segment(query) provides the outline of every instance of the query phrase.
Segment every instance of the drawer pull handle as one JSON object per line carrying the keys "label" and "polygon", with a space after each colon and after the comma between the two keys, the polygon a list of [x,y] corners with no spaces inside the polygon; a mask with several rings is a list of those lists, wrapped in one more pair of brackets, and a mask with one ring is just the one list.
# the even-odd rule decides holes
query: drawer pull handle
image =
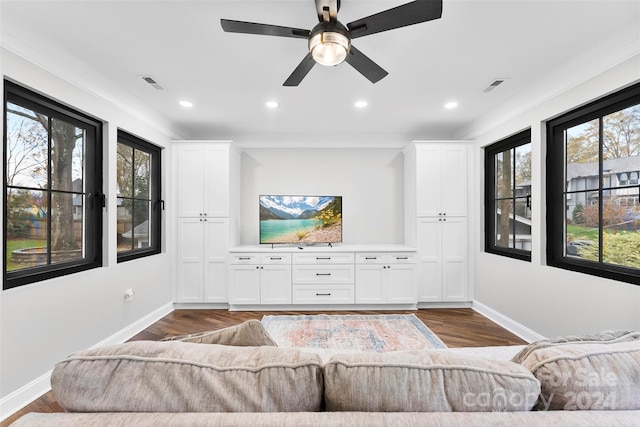
{"label": "drawer pull handle", "polygon": [[272,257],[269,259],[274,260],[280,260],[283,258],[281,257]]}
{"label": "drawer pull handle", "polygon": [[248,257],[239,257],[239,260],[249,260],[252,258]]}
{"label": "drawer pull handle", "polygon": [[331,276],[331,273],[316,273],[316,276]]}
{"label": "drawer pull handle", "polygon": [[377,259],[377,257],[365,257],[366,260],[373,260]]}
{"label": "drawer pull handle", "polygon": [[316,260],[331,260],[331,257],[316,257]]}
{"label": "drawer pull handle", "polygon": [[396,257],[397,260],[406,260],[409,258],[407,257]]}
{"label": "drawer pull handle", "polygon": [[331,293],[316,293],[316,296],[331,296]]}

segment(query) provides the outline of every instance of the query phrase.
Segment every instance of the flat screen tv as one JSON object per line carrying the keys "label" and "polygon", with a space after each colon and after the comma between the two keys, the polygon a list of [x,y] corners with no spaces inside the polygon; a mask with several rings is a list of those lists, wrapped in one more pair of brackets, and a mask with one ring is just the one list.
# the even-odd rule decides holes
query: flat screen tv
{"label": "flat screen tv", "polygon": [[337,243],[342,242],[342,196],[298,196],[276,195],[260,195],[259,200],[259,213],[260,223],[259,228],[261,244],[300,244]]}

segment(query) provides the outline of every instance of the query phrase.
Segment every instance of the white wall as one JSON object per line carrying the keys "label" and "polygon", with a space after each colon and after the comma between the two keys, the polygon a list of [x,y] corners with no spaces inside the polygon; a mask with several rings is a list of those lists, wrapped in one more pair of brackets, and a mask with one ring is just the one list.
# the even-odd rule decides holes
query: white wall
{"label": "white wall", "polygon": [[[104,158],[104,190],[107,195],[107,207],[104,213],[103,267],[0,292],[0,413],[16,408],[22,398],[29,399],[29,386],[38,387],[31,382],[45,382],[47,374],[57,362],[71,353],[97,344],[117,335],[134,323],[154,314],[159,316],[171,307],[171,255],[166,248],[172,248],[171,241],[165,240],[163,253],[143,259],[118,264],[116,250],[116,186],[115,182],[116,152],[116,131],[120,128],[165,148],[169,146],[170,138],[136,117],[58,77],[4,49],[0,53],[0,72],[6,77],[105,121]],[[164,190],[171,178],[169,150],[163,151]],[[128,304],[123,298],[126,288],[132,288],[137,294]],[[171,223],[163,217],[165,237],[170,235]],[[166,123],[158,123],[157,128],[167,129]],[[163,196],[170,204],[170,198],[165,189]]]}
{"label": "white wall", "polygon": [[240,244],[251,245],[258,244],[258,196],[268,194],[291,195],[326,195],[343,197],[343,243],[348,244],[373,244],[377,243],[404,244],[403,233],[403,156],[400,149],[342,148],[311,148],[307,149],[285,148],[272,148],[266,149],[246,148],[242,155]]}
{"label": "white wall", "polygon": [[[605,279],[546,266],[545,193],[545,121],[571,109],[636,82],[640,76],[640,54],[601,74],[551,98],[532,109],[498,126],[476,138],[476,169],[482,178],[484,153],[483,147],[529,127],[532,129],[532,202],[533,208],[532,228],[533,246],[531,262],[520,261],[484,252],[483,197],[476,197],[474,210],[480,214],[474,221],[475,279],[475,294],[476,300],[541,335],[550,337],[559,335],[586,333],[609,329],[640,329],[640,286]],[[483,195],[484,183],[478,178],[475,191],[477,195]]]}

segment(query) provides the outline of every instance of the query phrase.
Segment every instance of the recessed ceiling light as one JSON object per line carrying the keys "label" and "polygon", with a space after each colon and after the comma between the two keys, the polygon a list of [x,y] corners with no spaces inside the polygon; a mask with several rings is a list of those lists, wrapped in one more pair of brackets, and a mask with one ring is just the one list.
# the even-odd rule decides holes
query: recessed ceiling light
{"label": "recessed ceiling light", "polygon": [[447,102],[444,106],[444,108],[449,109],[453,109],[457,107],[458,106],[458,102],[454,101],[450,101],[452,102]]}
{"label": "recessed ceiling light", "polygon": [[358,100],[360,101],[355,102],[355,104],[354,104],[356,108],[365,108],[368,104],[368,102],[363,100]]}
{"label": "recessed ceiling light", "polygon": [[188,108],[193,107],[193,103],[190,102],[185,100],[181,100],[183,101],[179,101],[179,104],[183,107]]}
{"label": "recessed ceiling light", "polygon": [[278,107],[279,105],[279,103],[275,101],[268,101],[264,104],[269,108],[271,108],[273,109]]}

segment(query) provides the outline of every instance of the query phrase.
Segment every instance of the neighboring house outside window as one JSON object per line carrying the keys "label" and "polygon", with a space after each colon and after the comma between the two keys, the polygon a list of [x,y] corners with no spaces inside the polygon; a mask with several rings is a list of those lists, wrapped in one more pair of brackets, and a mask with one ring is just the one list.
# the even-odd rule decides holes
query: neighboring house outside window
{"label": "neighboring house outside window", "polygon": [[102,192],[102,123],[88,116],[8,81],[4,81],[4,213],[4,289],[10,288],[102,266],[102,212],[105,200]]}
{"label": "neighboring house outside window", "polygon": [[161,249],[161,193],[160,148],[123,131],[118,131],[117,161],[117,249],[119,262],[159,253]]}
{"label": "neighboring house outside window", "polygon": [[525,260],[531,260],[531,130],[526,130],[489,146],[485,148],[485,251],[487,252]]}
{"label": "neighboring house outside window", "polygon": [[547,125],[548,135],[547,207],[548,211],[547,260],[549,265],[628,282],[640,284],[640,188],[638,184],[638,173],[640,169],[640,85],[636,85],[551,120]]}

